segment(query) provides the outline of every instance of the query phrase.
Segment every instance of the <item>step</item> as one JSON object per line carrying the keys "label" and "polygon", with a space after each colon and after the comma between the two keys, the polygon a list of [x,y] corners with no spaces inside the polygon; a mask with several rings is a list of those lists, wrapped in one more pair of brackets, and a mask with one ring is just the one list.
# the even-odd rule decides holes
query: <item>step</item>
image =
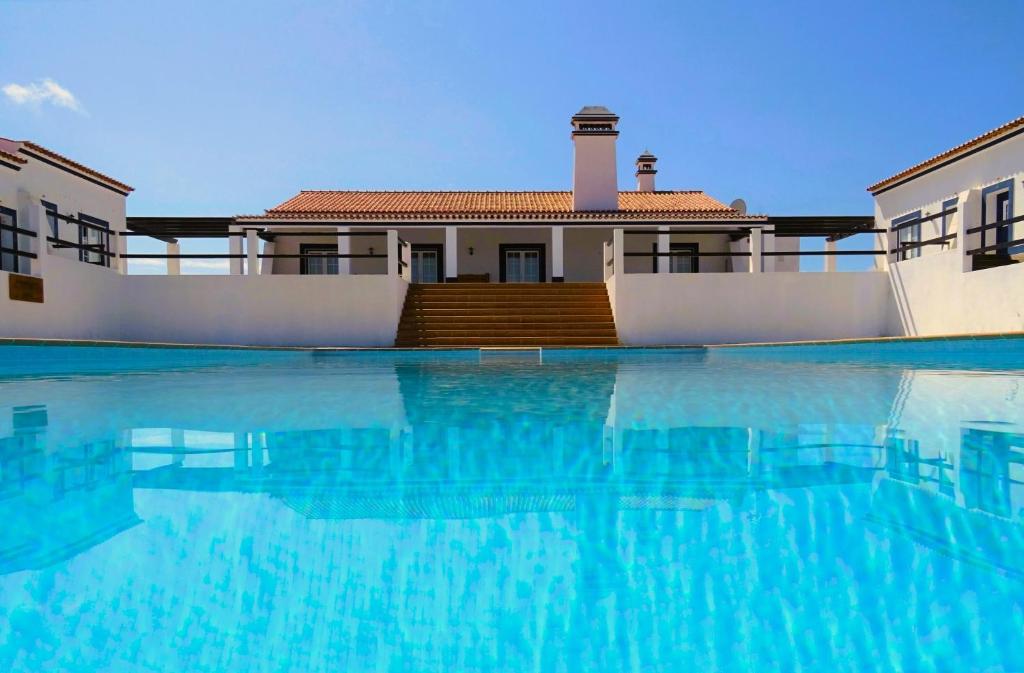
{"label": "step", "polygon": [[396,340],[396,347],[407,347],[486,346],[568,346],[599,345],[619,345],[616,337],[581,337],[452,337],[405,339]]}
{"label": "step", "polygon": [[541,302],[529,300],[525,301],[440,301],[424,302],[406,301],[405,311],[413,311],[439,309],[462,309],[513,310],[528,311],[536,308],[567,309],[572,308],[590,310],[610,310],[610,306],[606,300],[602,302]]}
{"label": "step", "polygon": [[397,336],[401,339],[410,339],[452,337],[508,337],[512,338],[529,337],[571,337],[578,336],[617,337],[614,327],[597,329],[590,327],[582,327],[554,329],[510,329],[506,327],[489,329],[462,329],[456,328],[446,329],[442,328],[418,330],[398,330]]}
{"label": "step", "polygon": [[411,317],[403,316],[399,323],[399,329],[432,325],[438,325],[445,326],[450,325],[487,327],[495,325],[510,326],[518,326],[527,325],[537,328],[542,328],[547,326],[570,325],[574,324],[599,327],[603,326],[614,327],[615,324],[610,315],[576,315],[568,316],[557,314],[558,315],[522,316],[493,316],[495,315],[431,318]]}
{"label": "step", "polygon": [[607,292],[604,287],[586,288],[563,288],[556,286],[539,287],[533,286],[495,286],[488,288],[469,288],[454,285],[452,286],[426,287],[411,287],[406,291],[410,295],[416,296],[431,295],[461,294],[510,295],[541,295],[554,294],[568,296],[606,296]]}
{"label": "step", "polygon": [[459,306],[461,307],[443,307],[407,308],[404,313],[407,316],[425,317],[486,316],[492,315],[501,316],[562,315],[602,315],[610,318],[612,314],[610,308],[586,306],[566,306],[562,307],[540,306],[512,307],[484,307],[470,308]]}
{"label": "step", "polygon": [[440,283],[410,284],[409,289],[414,290],[428,289],[432,290],[499,289],[515,288],[520,289],[553,289],[558,290],[567,289],[605,289],[605,283],[584,283],[579,283]]}

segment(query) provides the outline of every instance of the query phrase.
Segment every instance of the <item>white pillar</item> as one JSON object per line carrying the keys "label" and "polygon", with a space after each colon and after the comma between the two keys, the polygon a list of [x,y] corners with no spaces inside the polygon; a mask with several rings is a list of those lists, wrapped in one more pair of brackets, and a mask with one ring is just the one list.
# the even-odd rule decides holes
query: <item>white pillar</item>
{"label": "white pillar", "polygon": [[[167,275],[178,276],[181,272],[181,260],[178,258],[170,258],[169,256],[166,263]],[[166,254],[171,255],[181,255],[181,248],[179,242],[168,242],[166,245]]]}
{"label": "white pillar", "polygon": [[612,274],[612,269],[611,265],[612,259],[612,244],[607,241],[603,241],[602,244],[603,254],[602,258],[603,278],[606,282]]}
{"label": "white pillar", "polygon": [[387,276],[399,276],[401,271],[399,263],[399,257],[400,253],[398,239],[398,231],[390,228],[387,232],[386,244],[387,256]]}
{"label": "white pillar", "polygon": [[[832,254],[826,254],[824,258],[824,272],[835,272],[837,269],[837,256]],[[837,249],[836,241],[829,239],[825,239],[824,249],[826,253],[833,253]]]}
{"label": "white pillar", "polygon": [[760,228],[751,229],[750,236],[750,273],[758,273],[762,272],[762,264],[763,234]]}
{"label": "white pillar", "polygon": [[[274,259],[270,257],[266,257],[261,260],[260,269],[260,275],[272,275],[274,271]],[[276,245],[274,241],[265,241],[263,244],[263,255],[271,255],[275,254]]]}
{"label": "white pillar", "polygon": [[444,250],[445,260],[445,282],[455,282],[458,277],[458,232],[457,227],[451,226],[445,227],[445,246]]}
{"label": "white pillar", "polygon": [[[236,235],[231,235],[228,242],[229,246],[229,254],[233,255],[230,259],[229,263],[230,275],[242,275],[243,262],[241,258],[235,255],[242,255],[242,240],[240,236]],[[237,234],[241,232],[241,228],[237,227],[229,227],[229,233],[233,234]]]}
{"label": "white pillar", "polygon": [[624,229],[618,228],[613,230],[613,242],[612,246],[613,262],[613,273],[617,275],[625,275],[624,262]]}
{"label": "white pillar", "polygon": [[762,268],[764,272],[775,272],[775,263],[776,257],[772,255],[763,255],[766,252],[776,252],[774,229],[763,230],[762,236]]}
{"label": "white pillar", "polygon": [[[338,254],[351,254],[352,246],[351,247],[352,237],[347,235],[337,237],[337,244]],[[339,275],[351,275],[351,258],[338,258],[338,271]],[[350,227],[337,227],[338,233],[345,234],[351,233]]]}
{"label": "white pillar", "polygon": [[49,229],[47,217],[47,211],[44,206],[40,205],[35,207],[35,215],[34,222],[30,222],[28,227],[37,233],[32,249],[37,256],[32,262],[31,268],[33,275],[41,277],[43,274],[43,269],[45,265],[45,259],[48,254],[50,248],[46,238],[53,234]]}
{"label": "white pillar", "polygon": [[551,282],[564,282],[564,227],[560,225],[551,227],[552,249],[552,261]]}
{"label": "white pillar", "polygon": [[400,267],[400,276],[407,282],[411,282],[411,269],[412,255],[411,244],[405,242],[401,244],[401,260],[405,265]]}
{"label": "white pillar", "polygon": [[658,254],[656,263],[657,273],[668,273],[670,270],[670,260],[667,254],[670,250],[670,238],[669,227],[661,226],[657,228],[659,232],[665,232],[657,234],[657,250]]}
{"label": "white pillar", "polygon": [[960,253],[962,264],[962,272],[969,272],[973,270],[973,256],[969,255],[968,250],[980,247],[981,233],[968,234],[967,230],[982,225],[981,212],[982,199],[980,189],[972,189],[959,194],[958,212],[957,245]]}
{"label": "white pillar", "polygon": [[248,275],[257,275],[259,272],[259,260],[258,256],[259,248],[258,230],[254,229],[246,229],[246,271]]}

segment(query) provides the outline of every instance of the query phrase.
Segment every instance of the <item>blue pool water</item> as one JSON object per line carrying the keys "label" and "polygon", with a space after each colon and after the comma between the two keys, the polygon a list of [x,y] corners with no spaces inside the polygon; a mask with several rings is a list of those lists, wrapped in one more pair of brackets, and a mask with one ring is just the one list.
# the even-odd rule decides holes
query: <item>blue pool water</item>
{"label": "blue pool water", "polygon": [[0,345],[0,671],[231,672],[558,671],[1021,671],[1024,659],[1024,339],[994,339],[903,344],[698,350],[392,353],[308,353]]}

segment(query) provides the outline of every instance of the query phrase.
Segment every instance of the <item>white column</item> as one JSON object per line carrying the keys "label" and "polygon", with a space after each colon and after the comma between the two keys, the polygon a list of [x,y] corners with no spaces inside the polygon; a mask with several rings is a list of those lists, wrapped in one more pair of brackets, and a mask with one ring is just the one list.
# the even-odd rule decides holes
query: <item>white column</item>
{"label": "white column", "polygon": [[980,189],[972,189],[959,194],[958,210],[957,245],[961,256],[962,272],[969,272],[973,270],[973,256],[969,255],[968,250],[980,247],[981,233],[968,234],[967,230],[982,225],[981,214],[982,197]]}
{"label": "white column", "polygon": [[551,227],[552,249],[552,261],[551,282],[564,282],[564,227],[560,225]]}
{"label": "white column", "polygon": [[[831,254],[827,254],[824,258],[824,272],[835,272],[837,269],[837,256]],[[829,239],[825,239],[824,249],[826,253],[832,253],[837,249],[836,241]]]}
{"label": "white column", "polygon": [[750,273],[758,273],[762,272],[762,264],[763,234],[760,228],[751,229],[750,238]]}
{"label": "white column", "polygon": [[411,244],[407,242],[401,244],[401,261],[405,263],[400,269],[400,276],[407,282],[411,282],[411,269],[412,255]]}
{"label": "white column", "polygon": [[[274,272],[274,259],[268,257],[261,260],[260,269],[260,275],[272,275]],[[263,244],[263,255],[271,255],[275,254],[276,244],[274,241],[265,241]]]}
{"label": "white column", "polygon": [[613,273],[617,275],[625,275],[624,262],[624,232],[622,228],[613,229],[613,242],[612,246],[613,260]]}
{"label": "white column", "polygon": [[41,277],[43,274],[44,261],[49,252],[49,246],[46,238],[51,235],[46,217],[47,211],[44,206],[39,205],[35,207],[35,215],[34,222],[30,222],[28,227],[37,233],[32,249],[38,257],[32,261],[31,269],[33,274]]}
{"label": "white column", "polygon": [[451,226],[445,227],[445,245],[444,249],[445,261],[445,282],[451,282],[457,281],[458,273],[458,232],[457,227]]}
{"label": "white column", "polygon": [[775,272],[775,257],[771,255],[763,255],[766,252],[776,252],[776,247],[775,242],[774,229],[763,230],[762,235],[762,268],[764,272]]}
{"label": "white column", "polygon": [[398,234],[397,230],[389,229],[387,232],[386,244],[387,254],[387,276],[396,276],[400,275]]}
{"label": "white column", "polygon": [[603,253],[602,260],[603,278],[606,282],[612,274],[611,261],[612,263],[612,244],[607,241],[602,241],[602,249]]}
{"label": "white column", "polygon": [[[352,246],[351,247],[352,237],[344,235],[337,237],[338,243],[337,242],[338,254],[351,254]],[[351,275],[351,258],[338,258],[338,271],[339,275]],[[347,234],[351,232],[350,227],[337,227],[338,233]]]}
{"label": "white column", "polygon": [[[181,260],[177,258],[168,258],[166,263],[167,275],[178,276],[181,272]],[[166,245],[166,254],[171,255],[181,255],[181,248],[179,242],[168,242]]]}
{"label": "white column", "polygon": [[247,267],[246,271],[248,275],[257,275],[259,272],[259,260],[258,255],[259,247],[258,230],[254,229],[246,229],[246,261]]}
{"label": "white column", "polygon": [[[234,255],[241,255],[243,246],[241,237],[237,235],[231,235],[228,242],[229,248],[229,254]],[[229,263],[230,275],[242,275],[243,262],[240,257],[231,257]],[[229,227],[229,233],[236,234],[241,232],[241,227]]]}
{"label": "white column", "polygon": [[661,226],[657,228],[659,232],[665,232],[657,234],[657,250],[658,254],[656,267],[658,273],[668,273],[670,270],[670,260],[666,253],[670,252],[670,238],[669,227]]}

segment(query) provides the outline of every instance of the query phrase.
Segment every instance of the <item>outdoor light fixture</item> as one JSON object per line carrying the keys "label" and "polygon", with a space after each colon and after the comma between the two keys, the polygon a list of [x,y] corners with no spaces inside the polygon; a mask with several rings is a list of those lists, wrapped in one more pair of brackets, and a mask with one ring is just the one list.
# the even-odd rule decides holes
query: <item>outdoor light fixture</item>
{"label": "outdoor light fixture", "polygon": [[369,254],[372,255],[374,254],[374,247],[370,246],[372,247],[369,247]]}
{"label": "outdoor light fixture", "polygon": [[468,252],[471,257],[474,253],[474,249],[473,246],[469,246],[468,248]]}

